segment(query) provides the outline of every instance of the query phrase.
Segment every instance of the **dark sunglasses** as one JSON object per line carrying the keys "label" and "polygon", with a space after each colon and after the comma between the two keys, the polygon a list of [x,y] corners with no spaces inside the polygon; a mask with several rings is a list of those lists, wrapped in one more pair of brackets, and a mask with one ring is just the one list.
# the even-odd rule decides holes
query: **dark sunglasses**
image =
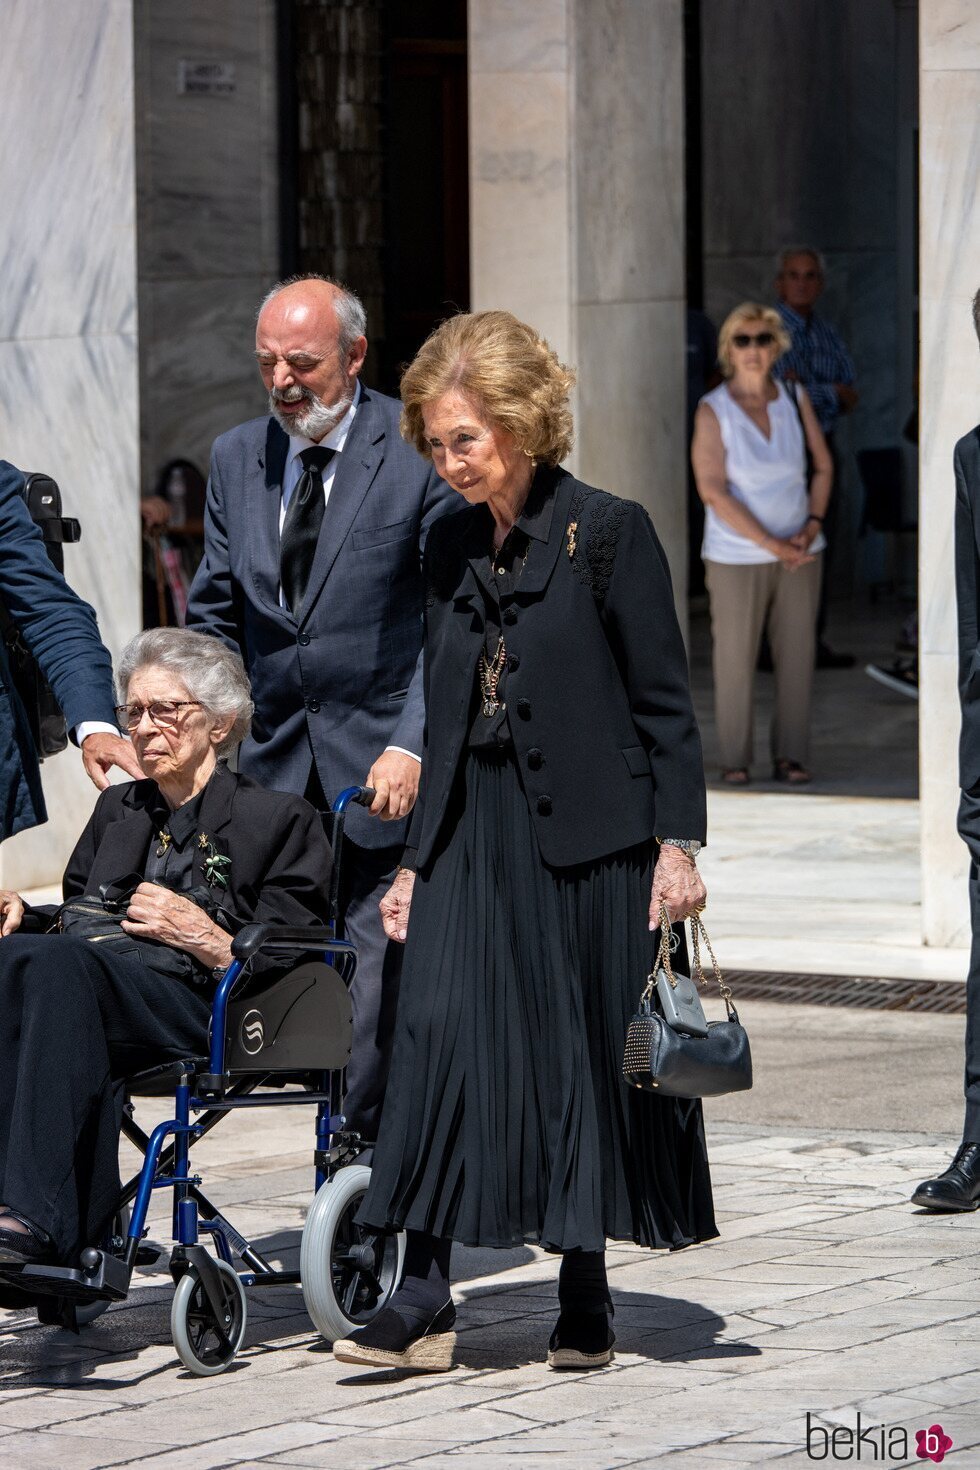
{"label": "dark sunglasses", "polygon": [[733,335],[732,342],[735,347],[743,349],[753,345],[764,347],[772,345],[775,340],[774,334],[768,331],[764,331],[757,334],[739,333]]}

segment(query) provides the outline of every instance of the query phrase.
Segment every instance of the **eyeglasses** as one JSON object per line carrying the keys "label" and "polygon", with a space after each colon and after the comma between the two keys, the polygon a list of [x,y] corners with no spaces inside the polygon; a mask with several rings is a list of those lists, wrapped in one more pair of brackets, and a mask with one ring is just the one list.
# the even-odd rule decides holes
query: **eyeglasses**
{"label": "eyeglasses", "polygon": [[148,717],[151,723],[158,727],[173,727],[178,723],[180,708],[200,705],[199,701],[188,700],[186,701],[155,701],[147,705],[135,702],[114,707],[119,724],[134,732],[139,726],[145,713]]}
{"label": "eyeglasses", "polygon": [[764,331],[757,334],[739,333],[733,335],[732,343],[736,348],[743,349],[753,345],[764,347],[772,345],[775,340],[774,334],[768,331]]}

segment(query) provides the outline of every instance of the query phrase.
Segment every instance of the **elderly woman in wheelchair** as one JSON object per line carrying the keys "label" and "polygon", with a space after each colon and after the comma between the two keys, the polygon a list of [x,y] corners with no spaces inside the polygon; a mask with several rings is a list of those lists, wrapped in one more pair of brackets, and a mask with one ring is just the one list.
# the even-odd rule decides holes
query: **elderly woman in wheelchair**
{"label": "elderly woman in wheelchair", "polygon": [[[253,707],[242,660],[213,638],[185,630],[157,628],[132,640],[119,665],[120,723],[129,732],[146,779],[104,790],[70,859],[63,880],[64,903],[58,911],[31,909],[16,892],[0,891],[0,1292],[5,1306],[56,1290],[60,1266],[87,1259],[121,1206],[117,1150],[126,1093],[120,1080],[158,1064],[207,1056],[216,986],[227,1017],[227,997],[218,982],[242,969],[231,948],[244,927],[249,971],[280,973],[284,957],[261,952],[263,933],[291,937],[293,953],[324,949],[329,913],[331,850],[320,813],[298,796],[265,791],[220,760],[247,732]],[[208,1128],[170,1126],[176,1222],[180,1197],[204,1201],[187,1176],[186,1151],[191,1136]],[[341,997],[338,1013],[348,1050],[320,1062],[324,1069],[342,1065],[349,1050],[349,1001],[337,973],[320,966]],[[318,1116],[317,1143],[327,1146],[338,1120],[325,1105]],[[61,1270],[67,1299],[86,1299],[78,1270]],[[260,1012],[243,1041],[264,1032]],[[221,1078],[211,1078],[212,1096],[223,1093]],[[230,1256],[225,1239],[215,1236],[221,1257]],[[129,1270],[138,1254],[132,1241]]]}

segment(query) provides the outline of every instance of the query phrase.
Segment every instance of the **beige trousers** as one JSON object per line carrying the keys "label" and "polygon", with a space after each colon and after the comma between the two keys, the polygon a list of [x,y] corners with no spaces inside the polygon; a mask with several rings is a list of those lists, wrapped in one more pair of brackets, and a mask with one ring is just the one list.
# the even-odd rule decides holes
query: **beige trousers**
{"label": "beige trousers", "polygon": [[822,572],[822,556],[792,572],[779,563],[736,565],[705,561],[706,583],[710,601],[716,721],[722,769],[750,768],[752,758],[754,680],[762,632],[767,627],[774,669],[776,699],[771,734],[771,757],[808,764],[811,705],[816,646],[816,623]]}

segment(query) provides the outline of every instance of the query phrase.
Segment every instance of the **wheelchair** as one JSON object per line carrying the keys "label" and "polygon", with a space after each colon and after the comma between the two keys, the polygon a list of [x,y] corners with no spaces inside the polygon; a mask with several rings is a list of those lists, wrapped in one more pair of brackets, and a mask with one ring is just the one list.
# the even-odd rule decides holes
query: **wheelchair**
{"label": "wheelchair", "polygon": [[[318,1331],[331,1342],[367,1322],[383,1308],[400,1280],[404,1257],[404,1236],[366,1231],[355,1219],[370,1178],[370,1167],[358,1161],[364,1147],[359,1135],[347,1129],[343,1111],[344,1072],[351,1054],[352,1008],[349,989],[357,967],[356,949],[340,933],[339,897],[345,811],[352,802],[367,806],[375,795],[369,788],[351,787],[342,792],[325,818],[334,856],[326,927],[320,930],[248,924],[232,940],[233,961],[220,979],[213,999],[208,1056],[168,1062],[126,1079],[122,1133],[145,1157],[140,1171],[124,1185],[109,1238],[82,1251],[77,1266],[30,1265],[0,1268],[0,1280],[37,1303],[40,1321],[87,1324],[128,1295],[135,1267],[158,1259],[157,1250],[142,1245],[153,1190],[173,1191],[173,1244],[169,1265],[175,1288],[170,1317],[172,1338],[180,1361],[192,1374],[208,1377],[228,1369],[243,1343],[247,1317],[246,1287],[301,1286],[306,1309]],[[287,1106],[315,1106],[314,1197],[302,1231],[299,1272],[275,1268],[203,1192],[201,1175],[190,1172],[190,1149],[234,1109]],[[147,1133],[136,1123],[130,1098],[134,1094],[174,1096],[173,1117]],[[265,981],[250,972],[258,955],[282,957],[290,966]],[[210,1236],[214,1255],[200,1241],[201,1235]]]}

